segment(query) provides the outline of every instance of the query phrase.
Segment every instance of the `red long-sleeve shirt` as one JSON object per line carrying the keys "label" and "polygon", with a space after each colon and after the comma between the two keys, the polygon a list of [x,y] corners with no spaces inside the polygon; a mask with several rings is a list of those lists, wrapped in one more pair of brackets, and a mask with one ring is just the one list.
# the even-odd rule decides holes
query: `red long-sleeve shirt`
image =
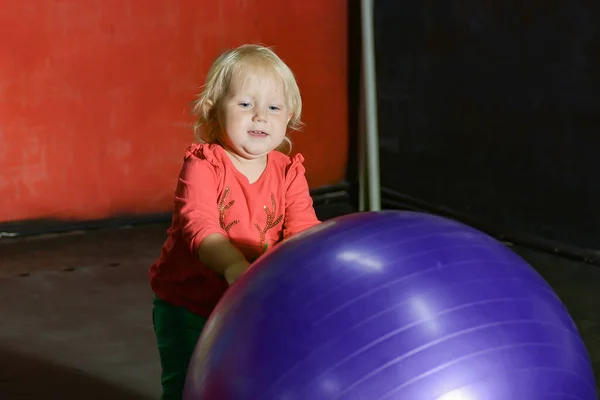
{"label": "red long-sleeve shirt", "polygon": [[151,288],[158,297],[175,305],[187,307],[191,311],[207,318],[229,285],[221,275],[203,265],[196,256],[197,248],[203,239],[213,233],[224,234],[251,261],[261,255],[265,250],[278,242],[319,223],[314,211],[301,154],[297,154],[291,158],[277,151],[268,154],[267,166],[258,180],[251,184],[245,176],[236,169],[222,147],[215,144],[194,144],[187,149],[175,194],[175,204],[171,227],[159,257],[151,266],[149,272]]}

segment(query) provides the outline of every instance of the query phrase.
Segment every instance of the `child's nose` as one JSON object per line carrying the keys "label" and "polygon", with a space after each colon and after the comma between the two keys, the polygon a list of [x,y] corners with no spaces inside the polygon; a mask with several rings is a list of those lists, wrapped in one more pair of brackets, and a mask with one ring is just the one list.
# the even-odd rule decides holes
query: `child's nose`
{"label": "child's nose", "polygon": [[266,111],[262,108],[256,108],[256,111],[254,115],[253,120],[259,122],[265,122],[267,119],[267,115]]}

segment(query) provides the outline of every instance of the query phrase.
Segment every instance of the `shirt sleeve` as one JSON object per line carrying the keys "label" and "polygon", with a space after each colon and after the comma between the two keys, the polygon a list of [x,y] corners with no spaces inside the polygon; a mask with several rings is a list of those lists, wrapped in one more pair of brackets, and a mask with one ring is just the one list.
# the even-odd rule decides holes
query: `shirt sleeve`
{"label": "shirt sleeve", "polygon": [[320,223],[313,207],[313,203],[305,173],[305,168],[302,163],[304,159],[301,154],[294,155],[294,157],[286,175],[286,201],[284,227],[284,239],[288,238]]}
{"label": "shirt sleeve", "polygon": [[218,204],[218,181],[217,172],[211,162],[194,154],[187,154],[180,173],[176,190],[174,211],[179,223],[183,238],[194,255],[202,240],[211,234],[218,233],[227,237],[227,233],[220,227]]}

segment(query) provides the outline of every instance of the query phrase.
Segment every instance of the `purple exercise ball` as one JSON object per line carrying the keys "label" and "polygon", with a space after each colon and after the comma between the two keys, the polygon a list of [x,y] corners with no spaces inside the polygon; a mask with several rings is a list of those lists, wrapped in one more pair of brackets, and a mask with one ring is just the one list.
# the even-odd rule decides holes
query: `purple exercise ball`
{"label": "purple exercise ball", "polygon": [[502,243],[473,228],[439,216],[403,211],[385,211],[352,214],[330,220],[277,246],[259,260],[225,295],[211,316],[193,354],[186,382],[184,400],[387,400],[396,399],[419,400],[597,400],[596,385],[587,350],[569,313],[547,282],[528,264]]}

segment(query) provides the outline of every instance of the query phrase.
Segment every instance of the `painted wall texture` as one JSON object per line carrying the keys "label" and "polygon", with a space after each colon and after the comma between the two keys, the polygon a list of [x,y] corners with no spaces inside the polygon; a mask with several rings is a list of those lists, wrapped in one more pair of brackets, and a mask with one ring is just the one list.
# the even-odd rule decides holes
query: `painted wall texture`
{"label": "painted wall texture", "polygon": [[121,214],[151,213],[171,210],[173,191],[185,148],[192,140],[190,106],[214,57],[227,48],[250,42],[271,45],[296,73],[303,94],[305,131],[293,134],[295,150],[305,154],[308,180],[313,188],[340,182],[345,176],[347,149],[347,5],[345,0],[275,2],[264,0],[90,0],[22,1],[0,0],[0,31],[2,54],[0,58],[0,222],[41,218],[96,219]]}

